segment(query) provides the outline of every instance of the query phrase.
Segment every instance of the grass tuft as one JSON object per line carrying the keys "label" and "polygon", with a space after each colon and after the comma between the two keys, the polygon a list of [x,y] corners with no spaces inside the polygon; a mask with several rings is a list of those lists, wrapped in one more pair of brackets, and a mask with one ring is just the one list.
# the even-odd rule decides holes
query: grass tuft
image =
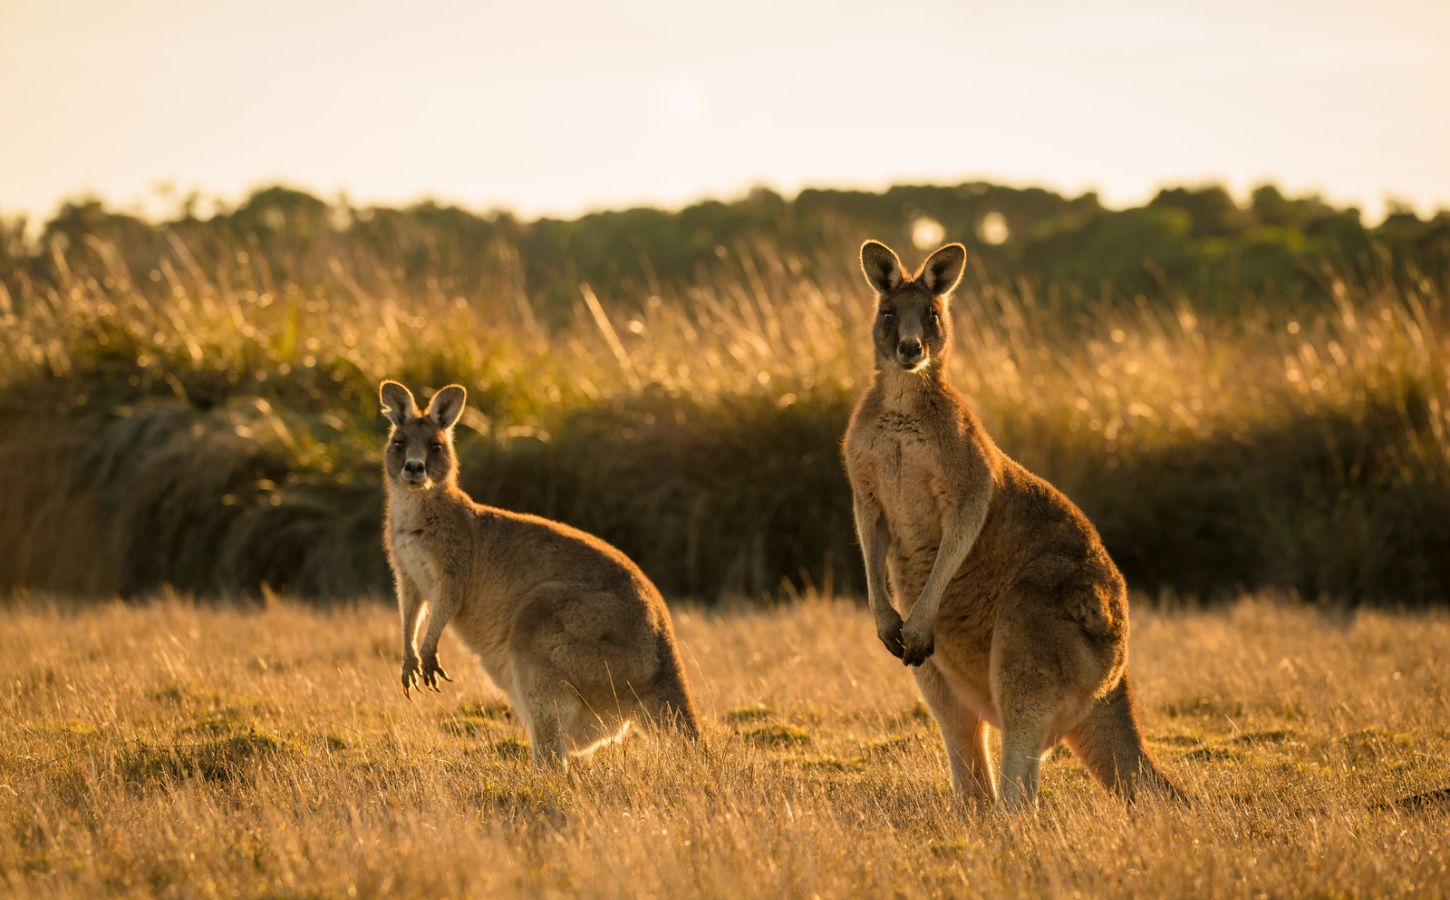
{"label": "grass tuft", "polygon": [[785,747],[809,745],[812,741],[811,735],[802,728],[787,724],[774,724],[751,727],[740,732],[747,741],[755,745],[765,747]]}
{"label": "grass tuft", "polygon": [[121,756],[116,763],[123,780],[129,784],[182,780],[189,778],[225,782],[254,776],[259,764],[273,761],[278,754],[284,752],[284,745],[273,735],[249,730],[244,733],[191,743],[155,746],[143,744]]}

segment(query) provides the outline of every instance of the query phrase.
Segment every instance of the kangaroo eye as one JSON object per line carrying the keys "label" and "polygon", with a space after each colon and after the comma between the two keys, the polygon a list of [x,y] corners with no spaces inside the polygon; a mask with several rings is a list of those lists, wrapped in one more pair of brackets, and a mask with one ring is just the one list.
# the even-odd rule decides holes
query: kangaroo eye
{"label": "kangaroo eye", "polygon": [[887,310],[882,310],[880,314],[882,320],[886,322],[891,322],[894,318],[894,312]]}
{"label": "kangaroo eye", "polygon": [[441,452],[443,448],[441,442],[434,441],[429,443],[429,450],[434,453]]}
{"label": "kangaroo eye", "polygon": [[938,313],[933,310],[929,315],[928,319],[930,324],[935,325],[939,323],[940,319]]}
{"label": "kangaroo eye", "polygon": [[392,450],[401,451],[405,445],[404,441],[400,440],[395,440],[391,442],[390,447]]}

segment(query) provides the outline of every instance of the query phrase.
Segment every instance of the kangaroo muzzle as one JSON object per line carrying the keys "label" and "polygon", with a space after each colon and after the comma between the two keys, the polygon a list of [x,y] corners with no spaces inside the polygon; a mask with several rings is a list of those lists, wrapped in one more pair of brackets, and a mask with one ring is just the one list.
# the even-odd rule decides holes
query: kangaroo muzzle
{"label": "kangaroo muzzle", "polygon": [[400,476],[400,480],[407,484],[420,485],[427,481],[426,462],[420,459],[410,458],[404,462]]}
{"label": "kangaroo muzzle", "polygon": [[895,354],[897,362],[905,368],[913,368],[921,362],[925,354],[924,346],[919,338],[904,338],[899,341]]}

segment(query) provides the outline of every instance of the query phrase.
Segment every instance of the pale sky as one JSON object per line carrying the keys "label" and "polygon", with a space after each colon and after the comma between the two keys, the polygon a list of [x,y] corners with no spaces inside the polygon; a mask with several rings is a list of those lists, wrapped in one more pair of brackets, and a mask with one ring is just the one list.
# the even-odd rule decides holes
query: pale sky
{"label": "pale sky", "polygon": [[787,193],[809,186],[878,188],[894,182],[955,183],[969,178],[1099,192],[1109,204],[1140,203],[1162,184],[1219,181],[1240,194],[1263,179],[1377,212],[1393,197],[1427,210],[1450,203],[1450,2],[1213,2],[932,2],[576,2],[468,3],[331,0],[277,2],[0,0],[0,214],[49,214],[64,197],[95,191],[117,207],[155,211],[158,182],[236,201],[254,187],[280,180],[329,198],[344,190],[355,203],[401,203],[429,197],[481,210],[502,206],[528,216],[734,196],[759,183]]}

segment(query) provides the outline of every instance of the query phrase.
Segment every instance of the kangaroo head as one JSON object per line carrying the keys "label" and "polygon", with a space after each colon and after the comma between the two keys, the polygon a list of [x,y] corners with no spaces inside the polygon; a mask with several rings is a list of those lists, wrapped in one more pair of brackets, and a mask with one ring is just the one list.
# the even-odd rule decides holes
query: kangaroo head
{"label": "kangaroo head", "polygon": [[409,389],[398,382],[385,381],[379,386],[382,411],[392,424],[385,454],[385,475],[391,484],[410,490],[426,490],[455,481],[457,476],[457,461],[453,446],[453,429],[465,406],[466,390],[455,384],[442,388],[432,398],[427,408],[420,413]]}
{"label": "kangaroo head", "polygon": [[872,332],[879,367],[897,366],[906,371],[920,371],[943,361],[950,345],[949,295],[962,279],[966,260],[966,249],[961,243],[947,244],[932,253],[913,275],[907,275],[894,251],[879,241],[868,240],[861,247],[861,266],[866,279],[877,295],[877,311]]}

